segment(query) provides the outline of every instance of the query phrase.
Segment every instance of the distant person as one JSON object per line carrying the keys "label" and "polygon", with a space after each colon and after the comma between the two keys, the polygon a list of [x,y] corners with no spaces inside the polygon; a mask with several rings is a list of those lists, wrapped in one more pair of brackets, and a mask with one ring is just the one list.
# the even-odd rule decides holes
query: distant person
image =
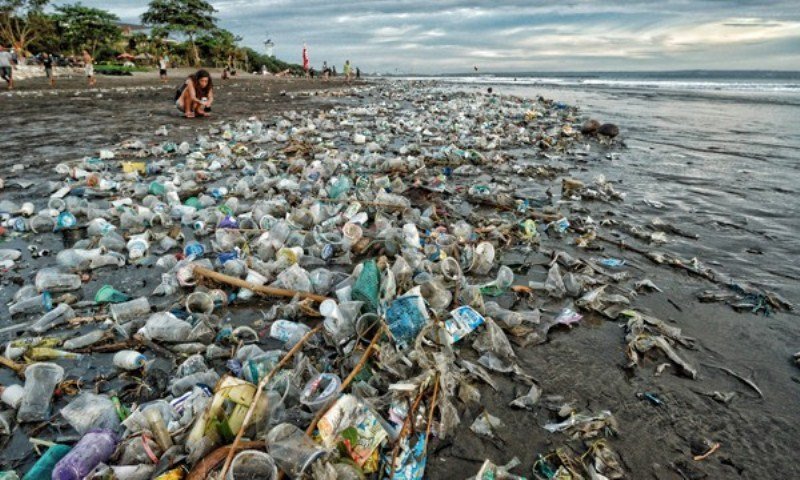
{"label": "distant person", "polygon": [[331,75],[332,77],[336,77],[337,75],[337,71],[335,65],[331,68]]}
{"label": "distant person", "polygon": [[322,70],[322,75],[324,80],[326,81],[329,79],[330,75],[331,72],[329,67],[328,66],[327,61],[323,61]]}
{"label": "distant person", "polygon": [[222,80],[226,80],[229,79],[230,75],[229,68],[227,67],[226,66],[223,70],[221,77]]}
{"label": "distant person", "polygon": [[186,118],[193,118],[196,116],[209,116],[210,108],[214,100],[212,79],[208,71],[201,69],[193,75],[189,76],[176,93],[176,106],[179,111],[183,112]]}
{"label": "distant person", "polygon": [[94,61],[93,57],[89,54],[87,50],[83,50],[82,54],[84,65],[84,71],[87,78],[89,88],[96,86],[96,79],[94,69]]}
{"label": "distant person", "polygon": [[351,79],[352,72],[352,68],[349,60],[346,60],[346,61],[343,68],[343,73],[346,81],[349,83]]}
{"label": "distant person", "polygon": [[14,85],[13,78],[13,71],[12,54],[6,50],[4,46],[0,45],[0,77],[7,82],[8,88],[9,90],[13,89]]}
{"label": "distant person", "polygon": [[41,62],[44,68],[45,74],[51,88],[55,88],[55,79],[53,71],[53,58],[47,53],[43,53],[42,56]]}
{"label": "distant person", "polygon": [[361,73],[360,68],[357,67],[356,70],[356,79],[360,79],[361,77]]}
{"label": "distant person", "polygon": [[164,56],[159,57],[158,64],[159,62],[159,74],[162,84],[167,83],[168,79],[168,75],[167,71],[169,66],[169,60],[168,56],[164,55]]}

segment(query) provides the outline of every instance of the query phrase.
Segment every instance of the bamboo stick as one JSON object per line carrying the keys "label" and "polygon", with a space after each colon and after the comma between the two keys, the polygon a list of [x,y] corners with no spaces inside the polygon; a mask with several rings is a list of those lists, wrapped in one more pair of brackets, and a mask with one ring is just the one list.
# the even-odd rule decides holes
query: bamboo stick
{"label": "bamboo stick", "polygon": [[[361,371],[374,350],[377,343],[383,333],[383,326],[381,325],[357,364],[349,375],[342,383],[338,390],[340,394],[346,389],[353,380],[357,374]],[[307,429],[306,434],[310,436],[313,432],[317,424],[327,411],[327,408],[321,408]]]}
{"label": "bamboo stick", "polygon": [[293,290],[265,286],[254,284],[238,278],[219,273],[209,269],[195,265],[193,268],[194,274],[202,278],[206,278],[216,282],[247,289],[265,296],[275,296],[291,298],[298,296],[304,299],[308,298],[320,303],[328,299],[328,297],[307,292],[301,292]]}
{"label": "bamboo stick", "polygon": [[248,425],[265,386],[272,378],[305,344],[311,337],[322,329],[321,324],[304,335],[300,341],[292,348],[266,376],[262,378],[258,385],[256,392],[246,413],[244,420],[228,453],[219,478],[224,479],[232,460],[237,447],[241,440],[241,438]]}

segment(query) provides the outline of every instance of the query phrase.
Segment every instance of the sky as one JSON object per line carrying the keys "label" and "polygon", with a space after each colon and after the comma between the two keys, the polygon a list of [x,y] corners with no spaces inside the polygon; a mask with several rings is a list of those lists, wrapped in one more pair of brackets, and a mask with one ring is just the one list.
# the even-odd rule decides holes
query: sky
{"label": "sky", "polygon": [[[454,73],[472,71],[475,65],[483,72],[666,70],[703,69],[751,70],[756,69],[800,70],[800,0],[560,0],[212,0],[220,26],[242,36],[244,44],[264,52],[264,40],[272,38],[277,58],[301,64],[302,44],[307,43],[312,65],[319,67],[323,61],[341,66],[347,58],[366,72],[413,74]],[[83,5],[111,10],[126,22],[137,23],[147,6],[146,0],[82,0]]]}

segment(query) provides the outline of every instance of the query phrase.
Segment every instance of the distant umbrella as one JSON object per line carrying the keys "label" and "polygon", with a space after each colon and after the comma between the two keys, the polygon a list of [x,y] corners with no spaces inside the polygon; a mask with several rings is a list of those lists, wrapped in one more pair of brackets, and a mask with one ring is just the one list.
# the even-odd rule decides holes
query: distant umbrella
{"label": "distant umbrella", "polygon": [[115,58],[122,60],[132,60],[136,58],[132,55],[128,53],[123,53],[119,55]]}

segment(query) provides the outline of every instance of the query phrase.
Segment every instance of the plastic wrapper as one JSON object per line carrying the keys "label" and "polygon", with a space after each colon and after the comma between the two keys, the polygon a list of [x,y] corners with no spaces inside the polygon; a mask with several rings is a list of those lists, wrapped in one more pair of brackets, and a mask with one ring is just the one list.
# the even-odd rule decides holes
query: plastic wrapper
{"label": "plastic wrapper", "polygon": [[[318,423],[318,429],[323,445],[327,448],[332,448],[345,439],[350,439],[350,456],[360,468],[369,460],[373,453],[389,436],[382,420],[366,405],[351,395],[343,395],[328,410]],[[351,436],[355,438],[354,442]]]}
{"label": "plastic wrapper", "polygon": [[476,417],[469,429],[478,435],[494,439],[497,435],[496,431],[501,428],[505,428],[505,424],[498,418],[490,414],[485,409]]}
{"label": "plastic wrapper", "polygon": [[84,435],[90,430],[99,429],[117,430],[121,424],[114,404],[108,396],[94,394],[89,392],[84,392],[72,400],[68,405],[61,409],[60,413],[64,418],[79,434]]}

